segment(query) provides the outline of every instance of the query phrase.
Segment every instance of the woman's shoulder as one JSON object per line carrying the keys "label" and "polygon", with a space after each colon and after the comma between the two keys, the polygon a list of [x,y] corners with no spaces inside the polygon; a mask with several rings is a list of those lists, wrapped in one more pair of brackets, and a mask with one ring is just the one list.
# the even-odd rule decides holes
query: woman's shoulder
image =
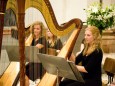
{"label": "woman's shoulder", "polygon": [[36,41],[39,43],[46,43],[46,38],[43,36],[42,36]]}
{"label": "woman's shoulder", "polygon": [[58,39],[56,40],[61,42],[61,39],[60,38],[56,38]]}
{"label": "woman's shoulder", "polygon": [[98,52],[102,52],[102,49],[100,48],[98,48],[94,51]]}
{"label": "woman's shoulder", "polygon": [[45,36],[40,36],[40,38],[45,38]]}
{"label": "woman's shoulder", "polygon": [[61,39],[59,37],[56,41],[57,44],[60,44],[61,47],[63,45]]}
{"label": "woman's shoulder", "polygon": [[96,48],[98,49],[95,49],[94,53],[95,51],[95,53],[103,56],[103,52],[101,48]]}
{"label": "woman's shoulder", "polygon": [[46,37],[44,36],[42,36],[38,39],[46,40]]}

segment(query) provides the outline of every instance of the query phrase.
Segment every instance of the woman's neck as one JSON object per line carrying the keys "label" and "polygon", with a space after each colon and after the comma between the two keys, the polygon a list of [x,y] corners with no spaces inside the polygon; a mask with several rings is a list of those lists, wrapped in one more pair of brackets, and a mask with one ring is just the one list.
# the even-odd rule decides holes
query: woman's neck
{"label": "woman's neck", "polygon": [[35,40],[37,40],[41,37],[39,35],[37,36],[35,36]]}
{"label": "woman's neck", "polygon": [[50,43],[54,40],[50,38],[48,39],[49,43]]}

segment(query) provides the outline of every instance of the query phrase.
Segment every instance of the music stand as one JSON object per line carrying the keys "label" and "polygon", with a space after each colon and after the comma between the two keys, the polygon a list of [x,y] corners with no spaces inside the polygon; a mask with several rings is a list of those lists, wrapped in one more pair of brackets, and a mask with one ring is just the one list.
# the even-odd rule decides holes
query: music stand
{"label": "music stand", "polygon": [[[37,56],[37,54],[39,51],[39,49],[37,47],[33,46],[25,46],[25,55],[26,59],[25,57],[26,62],[29,62],[40,63],[40,61]],[[19,46],[15,45],[11,46],[6,46],[8,45],[2,47],[5,49],[6,49],[7,55],[8,53],[9,61],[14,61],[19,62],[20,61],[19,56]]]}
{"label": "music stand", "polygon": [[48,73],[55,75],[57,75],[57,85],[58,83],[58,76],[67,78],[81,82],[85,82],[84,81],[80,73],[76,67],[75,67],[74,63],[66,61],[67,60],[61,57],[54,56],[45,54],[42,54],[38,53],[37,55],[43,65],[43,66],[46,70]]}

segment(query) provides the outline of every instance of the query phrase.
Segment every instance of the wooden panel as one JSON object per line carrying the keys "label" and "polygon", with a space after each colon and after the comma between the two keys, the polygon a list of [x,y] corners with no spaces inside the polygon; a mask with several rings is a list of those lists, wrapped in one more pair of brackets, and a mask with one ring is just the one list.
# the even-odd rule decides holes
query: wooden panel
{"label": "wooden panel", "polygon": [[0,80],[0,86],[12,86],[18,73],[19,73],[19,62],[11,62],[9,66],[1,77]]}
{"label": "wooden panel", "polygon": [[[105,71],[110,73],[115,74],[115,59],[114,59],[107,57],[106,59],[103,67]],[[111,66],[110,67],[110,65],[111,65]]]}
{"label": "wooden panel", "polygon": [[102,46],[104,53],[115,53],[115,32],[114,32],[110,30],[111,31],[105,31],[102,36]]}

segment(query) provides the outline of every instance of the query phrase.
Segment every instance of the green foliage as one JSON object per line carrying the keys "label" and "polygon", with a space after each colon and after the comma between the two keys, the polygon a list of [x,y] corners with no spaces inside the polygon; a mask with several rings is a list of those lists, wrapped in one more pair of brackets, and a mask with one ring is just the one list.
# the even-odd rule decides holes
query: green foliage
{"label": "green foliage", "polygon": [[115,5],[107,6],[104,8],[101,7],[101,4],[97,3],[93,3],[92,5],[87,8],[89,9],[85,9],[85,10],[87,14],[87,25],[92,25],[98,27],[100,30],[101,31],[107,28],[111,27],[115,25]]}

